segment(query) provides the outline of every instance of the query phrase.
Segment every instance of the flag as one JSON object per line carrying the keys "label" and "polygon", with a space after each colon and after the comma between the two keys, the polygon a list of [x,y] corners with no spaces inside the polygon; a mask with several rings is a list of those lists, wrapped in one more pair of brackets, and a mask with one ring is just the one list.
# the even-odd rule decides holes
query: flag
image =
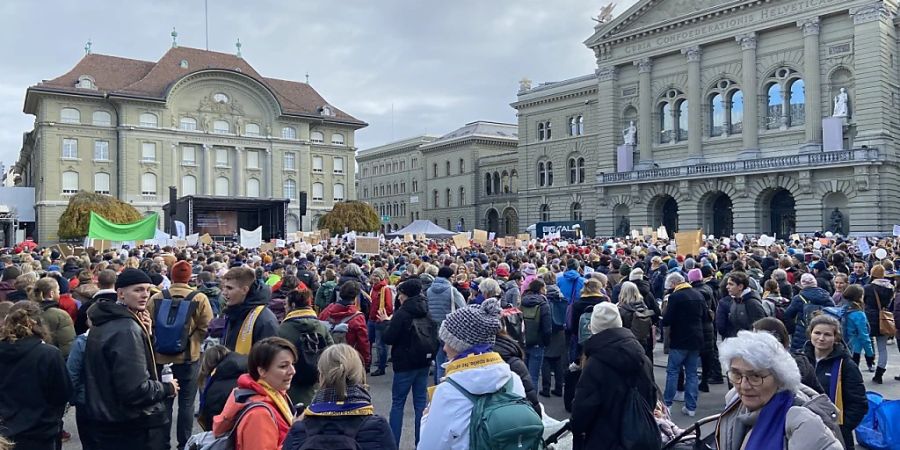
{"label": "flag", "polygon": [[154,213],[137,222],[126,224],[117,224],[109,221],[92,211],[91,213],[88,234],[88,238],[120,242],[125,241],[149,240],[154,238],[158,219],[158,215]]}
{"label": "flag", "polygon": [[261,232],[261,225],[254,230],[246,230],[242,228],[240,230],[240,243],[241,247],[249,249],[256,249],[260,247],[262,243]]}

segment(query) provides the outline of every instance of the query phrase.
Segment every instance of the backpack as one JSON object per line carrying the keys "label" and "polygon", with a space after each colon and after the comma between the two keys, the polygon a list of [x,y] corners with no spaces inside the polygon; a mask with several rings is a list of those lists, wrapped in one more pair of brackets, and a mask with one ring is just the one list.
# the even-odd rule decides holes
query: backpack
{"label": "backpack", "polygon": [[802,330],[806,330],[809,324],[813,317],[817,315],[821,314],[824,309],[823,305],[810,304],[802,295],[798,294],[798,295],[804,304],[799,321],[798,320],[797,326],[802,327]]}
{"label": "backpack", "polygon": [[662,448],[661,436],[652,409],[638,390],[635,384],[629,384],[629,389],[625,396],[620,428],[620,443],[623,449],[658,449]]}
{"label": "backpack", "polygon": [[652,336],[654,311],[648,308],[644,305],[639,305],[634,309],[630,328],[637,340],[643,344],[649,340],[651,335]]}
{"label": "backpack", "polygon": [[552,296],[548,296],[548,300],[551,318],[554,328],[559,329],[565,328],[568,304],[566,299],[559,295],[554,295]]}
{"label": "backpack", "polygon": [[776,307],[775,302],[768,298],[761,299],[761,303],[765,312],[766,317],[776,317]]}
{"label": "backpack", "polygon": [[357,312],[346,317],[338,322],[335,322],[330,319],[325,323],[332,337],[335,344],[347,344],[347,335],[349,331],[349,322],[356,317],[364,314],[361,312]]}
{"label": "backpack", "polygon": [[543,422],[527,399],[514,393],[512,376],[502,389],[493,393],[478,395],[472,394],[449,377],[445,379],[473,403],[469,424],[469,450],[543,450]]}
{"label": "backpack", "polygon": [[362,448],[356,438],[365,417],[353,417],[332,419],[318,418],[308,418],[303,421],[306,428],[306,438],[298,450],[358,450]]}
{"label": "backpack", "polygon": [[526,346],[537,346],[542,344],[541,333],[541,304],[531,306],[522,306],[521,309],[524,322],[525,332],[525,342]]}
{"label": "backpack", "polygon": [[745,329],[749,329],[748,326],[752,327],[747,310],[746,302],[742,301],[738,302],[739,298],[735,298],[732,302],[729,310],[728,319],[732,327],[739,330]]}
{"label": "backpack", "polygon": [[172,296],[169,290],[165,288],[162,292],[163,298],[157,302],[153,318],[153,326],[154,348],[157,353],[164,355],[179,355],[190,351],[191,325],[189,319],[196,310],[197,304],[191,300],[200,292],[194,290],[186,297]]}
{"label": "backpack", "polygon": [[316,304],[320,311],[325,309],[328,305],[335,302],[335,291],[336,283],[333,281],[326,281],[319,286],[319,291],[321,291],[322,295],[316,295],[316,299],[322,299],[321,305],[318,301]]}
{"label": "backpack", "polygon": [[411,327],[409,335],[410,339],[409,356],[412,361],[427,362],[434,359],[440,344],[438,336],[438,330],[435,322],[428,316],[413,318],[411,322]]}
{"label": "backpack", "polygon": [[511,338],[521,345],[525,345],[525,330],[523,314],[520,309],[514,306],[510,306],[501,310],[501,318],[504,322],[507,333]]}
{"label": "backpack", "polygon": [[[212,430],[192,435],[185,446],[185,450],[233,450],[235,447],[235,441],[232,436],[236,438],[235,431],[243,418],[251,409],[258,407],[262,407],[266,409],[275,421],[275,417],[273,412],[265,402],[252,402],[244,405],[234,421],[231,429],[226,433],[217,437]],[[245,399],[257,394],[255,391],[248,389],[236,389],[233,395],[236,399],[243,398]]]}
{"label": "backpack", "polygon": [[[297,359],[294,365],[296,372],[294,379],[295,383],[302,385],[312,385],[318,381],[318,371],[317,367],[319,358],[324,350],[327,346],[327,342],[323,336],[313,331],[308,331],[301,334],[298,341],[292,342],[296,346],[297,352]],[[288,320],[291,321],[318,321],[314,317],[306,318],[301,317]]]}
{"label": "backpack", "polygon": [[579,316],[578,327],[578,344],[582,344],[590,338],[591,334],[590,325],[592,312],[594,305],[591,305],[585,309],[583,313]]}

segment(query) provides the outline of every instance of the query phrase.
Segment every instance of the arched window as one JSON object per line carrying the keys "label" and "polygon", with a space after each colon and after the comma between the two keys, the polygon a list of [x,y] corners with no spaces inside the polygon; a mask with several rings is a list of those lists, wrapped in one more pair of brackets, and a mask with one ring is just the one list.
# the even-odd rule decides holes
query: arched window
{"label": "arched window", "polygon": [[98,172],[94,176],[94,193],[108,195],[110,194],[110,173]]}
{"label": "arched window", "polygon": [[446,176],[450,176],[451,172],[451,164],[449,160],[445,162],[445,174]]}
{"label": "arched window", "polygon": [[712,96],[710,103],[711,125],[710,136],[720,136],[727,133],[726,128],[726,116],[725,103],[722,94],[717,93]]}
{"label": "arched window", "polygon": [[780,83],[772,83],[767,90],[767,129],[777,129],[781,126],[782,118],[784,114],[782,87]]}
{"label": "arched window", "polygon": [[[313,183],[312,188],[312,200],[320,202],[324,200],[324,184],[319,182]],[[382,194],[383,196],[383,191]]]}
{"label": "arched window", "polygon": [[672,142],[675,135],[675,131],[674,118],[672,112],[672,106],[669,102],[661,104],[659,112],[660,132],[660,143],[667,143]]}
{"label": "arched window", "polygon": [[339,133],[335,133],[331,135],[331,144],[336,145],[344,145],[345,143],[344,139],[344,135]]}
{"label": "arched window", "polygon": [[537,127],[537,140],[542,142],[545,138],[545,134],[544,123],[542,122],[538,122]]}
{"label": "arched window", "polygon": [[743,130],[742,121],[743,123],[744,103],[744,96],[741,90],[736,90],[731,92],[728,104],[729,108],[729,125],[731,134],[740,134]]}
{"label": "arched window", "polygon": [[723,136],[728,136],[734,134],[740,134],[742,131],[743,109],[743,95],[741,91],[733,81],[726,79],[718,81],[709,97],[708,109],[709,127],[708,131],[710,137]]}
{"label": "arched window", "polygon": [[550,219],[550,210],[549,205],[545,204],[541,204],[543,205],[540,205],[540,220],[544,222],[551,220]]}
{"label": "arched window", "polygon": [[92,124],[96,126],[111,126],[111,116],[109,112],[103,111],[95,111],[92,116]]}
{"label": "arched window", "polygon": [[499,194],[503,193],[501,186],[501,178],[499,173],[494,171],[493,176],[493,191]]}
{"label": "arched window", "polygon": [[225,134],[230,133],[230,125],[227,121],[221,120],[216,120],[213,124],[213,132],[219,134]]}
{"label": "arched window", "polygon": [[766,124],[768,129],[784,129],[805,124],[805,84],[800,74],[792,69],[784,67],[776,70],[766,81],[768,102]]}
{"label": "arched window", "polygon": [[585,160],[583,157],[579,157],[576,162],[576,166],[578,171],[578,183],[584,183],[586,178],[585,175]]}
{"label": "arched window", "polygon": [[448,188],[446,190],[446,199],[445,197],[446,203],[445,202],[447,208],[448,206],[448,209],[451,205],[451,190],[452,189]]}
{"label": "arched window", "polygon": [[435,188],[433,191],[433,206],[436,208],[440,207],[439,206],[439,194],[437,190]]}
{"label": "arched window", "polygon": [[437,178],[438,176],[438,165],[437,163],[433,163],[433,177]]}
{"label": "arched window", "polygon": [[151,113],[142,113],[139,117],[139,125],[142,127],[158,127],[158,118],[155,114]]}
{"label": "arched window", "polygon": [[485,173],[485,191],[486,195],[493,195],[492,186],[492,181],[491,179],[492,177],[490,173]]}
{"label": "arched window", "polygon": [[324,134],[320,131],[313,131],[310,135],[310,141],[313,143],[324,143]]}
{"label": "arched window", "polygon": [[505,195],[506,194],[510,193],[509,176],[508,172],[504,170],[501,175],[501,179],[502,191]]}
{"label": "arched window", "polygon": [[678,141],[688,140],[689,124],[688,100],[682,100],[677,103],[678,109]]}
{"label": "arched window", "polygon": [[674,143],[682,140],[686,140],[688,135],[688,103],[683,93],[676,89],[670,89],[666,93],[658,107],[659,119],[660,143]]}
{"label": "arched window", "polygon": [[582,220],[582,208],[580,203],[576,202],[571,204],[570,209],[570,220],[577,221]]}
{"label": "arched window", "polygon": [[568,178],[569,184],[574,184],[578,183],[578,173],[576,165],[577,165],[576,158],[572,157],[568,159],[569,178]]}
{"label": "arched window", "polygon": [[152,173],[147,172],[142,174],[141,179],[141,194],[144,196],[157,196],[157,179],[156,175]]}
{"label": "arched window", "polygon": [[73,124],[80,124],[80,111],[74,108],[63,108],[60,112],[60,122],[64,123]]}
{"label": "arched window", "polygon": [[79,176],[78,172],[72,171],[66,171],[62,173],[62,194],[74,194],[78,192],[79,188]]}
{"label": "arched window", "polygon": [[245,126],[244,134],[247,136],[255,137],[260,136],[260,127],[258,124],[254,123],[247,123]]}
{"label": "arched window", "polygon": [[459,191],[458,196],[458,206],[462,207],[465,206],[465,188],[461,186],[458,190]]}
{"label": "arched window", "polygon": [[333,202],[340,202],[345,200],[344,184],[338,183],[333,186]]}
{"label": "arched window", "polygon": [[790,126],[799,126],[805,124],[805,84],[803,79],[796,79],[791,82],[789,86]]}
{"label": "arched window", "polygon": [[260,194],[260,183],[258,179],[254,178],[247,179],[246,192],[246,196],[253,198],[258,198]]}
{"label": "arched window", "polygon": [[197,123],[196,119],[189,117],[182,117],[179,122],[179,129],[187,131],[193,131],[197,129]]}
{"label": "arched window", "polygon": [[540,187],[546,186],[546,167],[545,162],[539,162],[538,165],[538,186],[542,186]]}
{"label": "arched window", "polygon": [[580,116],[577,116],[577,125],[578,135],[583,135],[584,133],[584,118],[582,115],[578,115]]}
{"label": "arched window", "polygon": [[572,136],[577,136],[578,134],[578,126],[577,117],[575,116],[571,116],[568,121],[569,135]]}
{"label": "arched window", "polygon": [[518,191],[518,176],[517,172],[514,168],[511,173],[510,179],[511,189],[514,194]]}
{"label": "arched window", "polygon": [[552,186],[553,184],[553,171],[552,162],[547,160],[546,164],[547,182],[547,186]]}
{"label": "arched window", "polygon": [[197,195],[197,178],[191,175],[186,175],[182,177],[182,181],[181,185],[182,195]]}
{"label": "arched window", "polygon": [[226,196],[230,195],[230,184],[228,179],[224,177],[218,177],[215,181],[215,196]]}
{"label": "arched window", "polygon": [[282,130],[282,138],[285,139],[296,139],[296,131],[297,130],[292,127],[283,127]]}
{"label": "arched window", "polygon": [[296,182],[291,179],[286,179],[283,184],[283,197],[290,199],[296,199],[297,195]]}

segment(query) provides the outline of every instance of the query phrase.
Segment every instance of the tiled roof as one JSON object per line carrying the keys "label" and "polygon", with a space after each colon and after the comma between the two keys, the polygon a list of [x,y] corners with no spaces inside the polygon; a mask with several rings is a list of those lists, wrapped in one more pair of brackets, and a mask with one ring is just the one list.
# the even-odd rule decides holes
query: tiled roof
{"label": "tiled roof", "polygon": [[458,129],[444,135],[434,141],[423,146],[423,148],[440,146],[449,142],[463,140],[477,137],[502,140],[507,140],[517,142],[518,140],[517,125],[483,121],[476,121],[468,124]]}
{"label": "tiled roof", "polygon": [[[286,115],[321,116],[320,107],[328,105],[335,115],[326,119],[362,125],[366,124],[326,102],[322,96],[306,83],[296,82],[263,77],[243,59],[235,55],[186,47],[171,48],[157,63],[97,54],[87,54],[67,73],[54,79],[40,83],[33,88],[91,95],[99,93],[104,94],[164,100],[170,87],[181,78],[195,72],[211,69],[221,69],[239,72],[257,81],[271,90]],[[81,75],[88,75],[94,79],[97,91],[74,87]],[[186,69],[181,64],[182,60],[187,61]]]}

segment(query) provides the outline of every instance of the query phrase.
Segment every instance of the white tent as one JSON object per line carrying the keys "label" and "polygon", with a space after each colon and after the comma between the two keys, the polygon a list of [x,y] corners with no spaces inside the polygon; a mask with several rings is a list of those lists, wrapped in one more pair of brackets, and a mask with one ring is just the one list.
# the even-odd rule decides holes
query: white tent
{"label": "white tent", "polygon": [[423,234],[430,238],[449,238],[457,234],[457,233],[447,230],[439,226],[428,220],[416,220],[405,227],[392,233],[386,234],[389,236],[402,236],[408,234],[414,235],[414,236]]}

